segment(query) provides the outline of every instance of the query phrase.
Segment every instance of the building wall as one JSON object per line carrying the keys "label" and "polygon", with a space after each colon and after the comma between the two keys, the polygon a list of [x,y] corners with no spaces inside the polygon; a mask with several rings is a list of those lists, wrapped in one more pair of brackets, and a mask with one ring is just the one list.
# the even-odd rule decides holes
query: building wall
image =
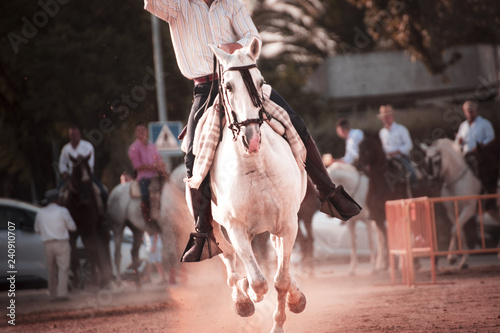
{"label": "building wall", "polygon": [[[443,75],[431,75],[420,61],[411,61],[410,57],[403,51],[389,51],[354,54],[342,54],[328,58],[316,71],[311,77],[308,88],[327,96],[340,100],[367,99],[383,96],[416,96],[448,94],[456,92],[485,93],[487,87],[495,86],[498,75],[494,59],[500,54],[500,46],[495,53],[494,47],[490,45],[471,45],[460,47],[446,52],[445,57],[449,57],[452,51],[457,51],[462,55],[461,59],[447,69]],[[496,64],[500,63],[498,58]]]}

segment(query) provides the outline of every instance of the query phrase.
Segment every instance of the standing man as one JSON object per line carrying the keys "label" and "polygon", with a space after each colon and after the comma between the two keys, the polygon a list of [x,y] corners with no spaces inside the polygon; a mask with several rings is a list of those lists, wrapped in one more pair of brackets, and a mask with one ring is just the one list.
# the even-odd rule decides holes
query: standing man
{"label": "standing man", "polygon": [[153,178],[157,176],[166,180],[166,166],[154,144],[149,141],[149,134],[145,122],[136,123],[134,132],[136,140],[129,146],[128,155],[130,160],[136,173],[136,180],[138,181],[141,193],[141,211],[146,224],[147,230],[149,230],[152,224],[150,210],[150,195],[149,186]]}
{"label": "standing man", "polygon": [[379,132],[379,136],[381,140],[383,148],[388,158],[394,158],[402,163],[410,174],[410,182],[415,183],[417,179],[416,174],[409,157],[410,152],[413,147],[413,144],[408,130],[405,126],[395,122],[394,119],[394,108],[390,105],[382,105],[380,107],[378,116],[381,120],[383,127]]}
{"label": "standing man", "polygon": [[102,207],[106,206],[108,194],[107,191],[94,173],[95,153],[93,145],[88,141],[81,139],[81,135],[80,128],[76,125],[70,125],[68,132],[70,141],[64,145],[61,151],[59,161],[59,169],[62,179],[63,185],[69,179],[73,168],[73,162],[71,161],[71,157],[75,158],[79,155],[86,157],[90,155],[89,161],[88,161],[91,172],[92,181],[96,184],[99,189],[102,202]]}
{"label": "standing man", "polygon": [[[216,95],[210,93],[212,82],[218,86],[218,77],[213,75],[213,54],[208,44],[216,45],[227,53],[232,53],[236,50],[246,46],[255,38],[261,39],[248,12],[239,0],[145,0],[145,9],[169,23],[172,41],[178,65],[182,74],[194,82],[193,103],[188,120],[186,137],[187,149],[185,160],[188,178],[192,177],[192,170],[195,157],[193,153],[193,141],[196,125],[203,114],[205,101],[209,99],[208,106],[212,105]],[[360,207],[345,192],[341,186],[336,187],[329,177],[319,152],[303,121],[274,89],[269,98],[287,111],[295,128],[307,148],[306,171],[318,189],[322,203],[321,211],[346,220],[360,212]],[[212,248],[216,247],[212,230],[212,225],[210,180],[208,175],[203,181],[198,189],[190,189],[192,209],[197,233],[192,235],[182,259],[184,262],[200,261],[206,240],[212,243]]]}
{"label": "standing man", "polygon": [[362,130],[358,129],[352,129],[350,126],[349,120],[345,118],[340,118],[336,123],[336,132],[339,137],[345,140],[345,154],[339,161],[350,164],[353,164],[359,157],[359,143],[364,139],[364,134]]}
{"label": "standing man", "polygon": [[69,212],[66,208],[59,205],[59,192],[56,188],[45,193],[45,195],[48,205],[40,210],[36,216],[34,226],[35,232],[39,233],[44,244],[44,251],[46,256],[48,272],[48,284],[51,301],[61,301],[68,300],[68,278],[70,262],[70,254],[71,250],[69,240],[69,231],[76,231],[76,226]]}

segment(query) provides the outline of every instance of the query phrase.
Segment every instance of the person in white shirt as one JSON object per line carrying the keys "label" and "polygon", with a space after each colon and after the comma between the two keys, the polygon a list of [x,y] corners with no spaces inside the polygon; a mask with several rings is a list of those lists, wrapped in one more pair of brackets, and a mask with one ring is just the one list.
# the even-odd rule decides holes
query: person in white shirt
{"label": "person in white shirt", "polygon": [[[260,36],[248,12],[240,0],[144,0],[144,8],[169,24],[172,41],[179,69],[184,76],[194,82],[193,102],[188,120],[186,135],[184,139],[187,147],[185,162],[188,178],[192,177],[192,172],[195,156],[193,152],[193,140],[196,126],[203,114],[206,101],[208,107],[212,105],[217,94],[210,94],[212,83],[218,86],[218,77],[213,72],[213,61],[214,55],[208,44],[216,45],[227,53],[232,53],[236,50],[248,45],[256,38],[260,41]],[[319,192],[319,198],[322,203],[320,210],[326,214],[346,220],[358,214],[361,209],[357,203],[345,193],[342,186],[335,186],[329,177],[319,152],[314,141],[310,135],[304,122],[274,89],[269,98],[282,107],[289,115],[292,123],[307,148],[306,170]],[[211,194],[208,175],[203,181],[198,189],[190,189],[192,210],[194,215],[196,233],[192,234],[187,248],[181,260],[185,262],[200,261],[206,240],[217,247],[213,238],[211,208]]]}
{"label": "person in white shirt", "polygon": [[462,107],[466,120],[461,123],[456,136],[455,141],[460,147],[463,154],[472,153],[476,151],[478,144],[485,145],[494,140],[495,136],[492,124],[486,119],[480,116],[478,110],[479,106],[477,102],[471,100],[467,100]]}
{"label": "person in white shirt", "polygon": [[44,244],[44,250],[46,257],[48,273],[48,285],[51,301],[57,301],[68,300],[68,286],[71,248],[69,241],[69,231],[76,231],[76,225],[69,212],[66,208],[59,205],[59,192],[56,188],[52,190],[47,191],[45,195],[48,205],[40,210],[37,214],[34,226],[35,232],[39,233]]}
{"label": "person in white shirt", "polygon": [[378,116],[384,126],[379,132],[379,136],[381,140],[383,148],[387,158],[394,158],[400,161],[407,169],[410,174],[410,178],[411,182],[415,182],[417,180],[415,171],[409,157],[411,151],[413,147],[413,145],[409,131],[405,126],[394,121],[394,108],[390,105],[382,105],[379,109],[379,114]]}
{"label": "person in white shirt", "polygon": [[[480,179],[484,189],[490,193],[496,193],[496,175],[485,174],[480,172],[477,151],[478,146],[484,146],[491,142],[495,139],[495,135],[492,124],[486,119],[479,115],[479,104],[472,100],[466,100],[462,106],[462,109],[466,118],[466,120],[462,122],[458,130],[455,140],[461,150],[465,160],[474,174]],[[489,208],[495,206],[496,201],[493,199],[485,201]]]}
{"label": "person in white shirt", "polygon": [[340,118],[336,123],[336,132],[339,137],[345,140],[345,153],[343,157],[338,160],[345,163],[352,164],[358,159],[359,155],[359,143],[364,139],[364,134],[362,130],[358,129],[352,129],[350,126],[349,120],[345,118]]}
{"label": "person in white shirt", "polygon": [[95,175],[94,171],[95,153],[93,145],[89,142],[81,138],[81,133],[79,127],[75,125],[71,125],[68,130],[69,138],[70,141],[64,145],[61,151],[59,159],[59,171],[61,175],[61,182],[58,188],[62,188],[69,178],[71,174],[73,166],[73,162],[71,161],[71,157],[76,159],[78,155],[85,157],[90,156],[88,163],[91,170],[92,181],[96,184],[99,189],[103,207],[106,206],[108,194],[106,189],[101,182]]}

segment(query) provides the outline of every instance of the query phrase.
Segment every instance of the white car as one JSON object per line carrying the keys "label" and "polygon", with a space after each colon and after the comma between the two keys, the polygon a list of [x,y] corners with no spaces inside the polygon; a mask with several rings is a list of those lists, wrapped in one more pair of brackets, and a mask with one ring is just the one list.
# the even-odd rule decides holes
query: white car
{"label": "white car", "polygon": [[[36,215],[41,207],[36,205],[21,201],[12,199],[0,198],[0,289],[9,289],[10,282],[6,279],[11,275],[15,275],[15,283],[16,289],[28,289],[45,288],[47,285],[47,274],[46,259],[40,235],[34,232],[34,223]],[[122,274],[128,273],[127,269],[131,262],[131,257],[130,253],[132,246],[132,242],[131,231],[125,230],[122,245],[122,259],[121,266]],[[145,246],[141,246],[139,253],[139,259],[147,261],[147,254]],[[114,243],[111,238],[110,244],[111,256],[112,261],[114,258]],[[83,247],[81,241],[78,241],[78,248]]]}

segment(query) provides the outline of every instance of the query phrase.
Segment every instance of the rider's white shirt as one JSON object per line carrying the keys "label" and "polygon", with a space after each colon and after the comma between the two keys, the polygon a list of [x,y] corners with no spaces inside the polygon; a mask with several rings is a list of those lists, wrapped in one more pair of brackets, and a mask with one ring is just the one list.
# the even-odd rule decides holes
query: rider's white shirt
{"label": "rider's white shirt", "polygon": [[482,144],[486,144],[494,140],[495,136],[493,128],[491,123],[487,120],[481,116],[477,116],[471,125],[466,119],[460,126],[455,140],[458,145],[460,138],[464,141],[462,142],[461,149],[463,153],[467,153],[475,149],[478,143]]}
{"label": "rider's white shirt", "polygon": [[208,75],[213,72],[213,53],[208,44],[217,45],[231,43],[239,43],[244,47],[252,41],[253,37],[260,38],[257,30],[250,16],[240,0],[215,0],[210,7],[202,0],[144,0],[144,8],[148,11],[169,23],[172,41],[179,69],[184,76],[190,79]]}
{"label": "rider's white shirt", "polygon": [[86,157],[86,156],[91,155],[88,163],[92,173],[94,170],[94,159],[95,161],[94,152],[94,148],[90,142],[84,140],[80,140],[79,144],[74,148],[70,142],[63,146],[60,157],[59,162],[59,170],[61,174],[65,172],[71,175],[73,164],[70,159],[70,155],[75,158],[79,155]]}
{"label": "rider's white shirt", "polygon": [[346,140],[346,151],[344,157],[341,159],[346,163],[352,164],[359,156],[359,145],[362,140],[363,140],[364,136],[363,131],[359,129],[350,129],[348,136]]}
{"label": "rider's white shirt", "polygon": [[395,152],[399,150],[402,154],[408,156],[413,146],[410,135],[408,129],[404,126],[395,122],[394,121],[389,129],[384,127],[380,130],[379,134],[385,153],[388,154]]}

